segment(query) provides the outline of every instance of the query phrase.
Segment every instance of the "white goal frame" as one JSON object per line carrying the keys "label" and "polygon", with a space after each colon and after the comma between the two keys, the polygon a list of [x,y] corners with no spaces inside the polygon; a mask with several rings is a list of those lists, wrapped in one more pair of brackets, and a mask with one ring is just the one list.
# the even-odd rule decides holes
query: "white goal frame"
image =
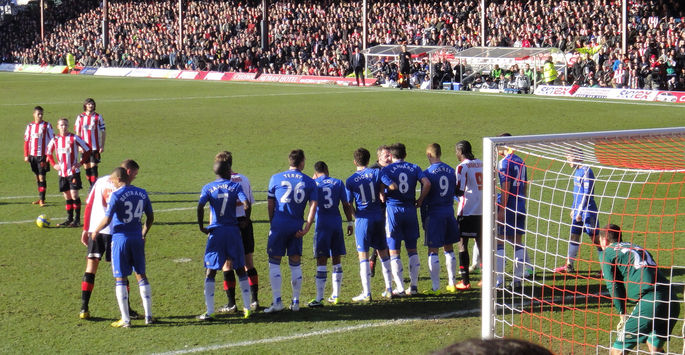
{"label": "white goal frame", "polygon": [[[496,301],[494,264],[495,260],[495,240],[497,232],[496,220],[497,212],[497,187],[499,183],[497,170],[498,156],[498,147],[505,146],[509,144],[518,145],[529,143],[547,143],[600,140],[605,139],[626,139],[635,138],[636,140],[651,137],[685,136],[685,127],[675,127],[671,128],[641,129],[631,130],[577,133],[499,137],[483,137],[483,213],[482,248],[481,252],[482,260],[482,315],[481,338],[486,339],[495,338],[495,301]],[[685,160],[685,151],[682,156]]]}

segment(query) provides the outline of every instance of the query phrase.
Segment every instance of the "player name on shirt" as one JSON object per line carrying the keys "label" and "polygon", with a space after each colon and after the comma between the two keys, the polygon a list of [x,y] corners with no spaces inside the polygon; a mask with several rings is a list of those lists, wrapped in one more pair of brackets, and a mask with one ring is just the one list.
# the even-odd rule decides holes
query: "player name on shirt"
{"label": "player name on shirt", "polygon": [[210,194],[220,189],[226,189],[230,191],[234,191],[239,185],[237,185],[231,182],[227,182],[222,184],[216,185],[209,189],[208,192]]}
{"label": "player name on shirt", "polygon": [[125,202],[127,198],[134,196],[136,196],[144,199],[147,198],[147,194],[143,191],[125,191],[124,194],[123,192],[119,198],[120,203],[121,202]]}
{"label": "player name on shirt", "polygon": [[284,173],[281,177],[288,178],[302,179],[303,176],[302,173],[301,173],[297,172],[299,173]]}
{"label": "player name on shirt", "polygon": [[453,170],[451,167],[447,166],[441,166],[430,171],[433,174],[441,173],[441,172],[453,174]]}
{"label": "player name on shirt", "polygon": [[400,164],[389,166],[389,169],[390,173],[393,173],[399,169],[406,170],[411,171],[409,172],[414,172],[414,169],[415,171],[417,167],[408,163],[406,165],[404,164]]}
{"label": "player name on shirt", "polygon": [[362,180],[365,180],[374,178],[374,174],[370,172],[366,172],[368,173],[358,174],[355,176],[353,180],[354,182],[358,182]]}

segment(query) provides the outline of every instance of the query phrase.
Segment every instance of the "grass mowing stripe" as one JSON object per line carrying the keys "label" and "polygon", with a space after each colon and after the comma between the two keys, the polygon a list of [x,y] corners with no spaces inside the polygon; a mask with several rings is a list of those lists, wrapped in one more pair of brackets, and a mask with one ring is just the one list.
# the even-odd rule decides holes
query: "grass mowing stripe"
{"label": "grass mowing stripe", "polygon": [[314,336],[334,334],[341,333],[363,329],[388,326],[418,321],[435,319],[476,314],[480,313],[480,308],[464,310],[446,313],[425,317],[398,319],[368,324],[363,324],[352,326],[332,328],[313,332],[296,334],[271,338],[245,341],[236,343],[221,344],[159,353],[156,355],[170,355],[194,353],[198,352],[213,351],[224,349],[254,345],[268,344],[291,340],[306,338]]}
{"label": "grass mowing stripe", "polygon": [[[194,206],[196,207],[184,207],[165,209],[156,210],[154,211],[155,213],[179,211],[192,210],[196,209],[198,207]],[[34,220],[25,220],[21,221],[0,221],[0,225],[13,224],[17,224],[32,223],[36,221]],[[253,204],[254,205],[258,205],[263,204],[266,202],[262,201],[258,201]]]}
{"label": "grass mowing stripe", "polygon": [[[304,92],[282,93],[260,94],[245,94],[227,95],[205,96],[166,97],[148,98],[133,98],[111,99],[98,99],[99,103],[145,102],[170,101],[195,100],[213,99],[214,100],[219,99],[242,98],[265,97],[301,96],[306,95],[326,95],[359,93],[352,91],[331,91],[327,92]],[[78,104],[78,102],[72,101],[59,101],[55,102],[43,102],[44,105]],[[6,103],[4,104],[0,104],[0,106],[32,106],[36,103]]]}

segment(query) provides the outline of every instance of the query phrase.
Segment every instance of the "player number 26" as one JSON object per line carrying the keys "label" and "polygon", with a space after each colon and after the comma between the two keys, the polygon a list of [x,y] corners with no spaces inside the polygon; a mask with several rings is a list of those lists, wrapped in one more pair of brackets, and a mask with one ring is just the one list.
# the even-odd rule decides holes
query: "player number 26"
{"label": "player number 26", "polygon": [[304,201],[305,197],[304,184],[303,182],[298,182],[293,189],[292,184],[288,181],[282,181],[281,186],[286,186],[286,191],[280,199],[280,203],[291,203],[291,193],[293,198],[296,203],[300,203]]}

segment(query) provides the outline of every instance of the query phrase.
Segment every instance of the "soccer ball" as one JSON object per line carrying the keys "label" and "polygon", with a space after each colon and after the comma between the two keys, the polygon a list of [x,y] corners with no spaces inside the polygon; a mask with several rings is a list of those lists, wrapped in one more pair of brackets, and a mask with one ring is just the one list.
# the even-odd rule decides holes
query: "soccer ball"
{"label": "soccer ball", "polygon": [[39,215],[36,220],[36,225],[40,228],[48,228],[50,225],[50,219],[44,214]]}

